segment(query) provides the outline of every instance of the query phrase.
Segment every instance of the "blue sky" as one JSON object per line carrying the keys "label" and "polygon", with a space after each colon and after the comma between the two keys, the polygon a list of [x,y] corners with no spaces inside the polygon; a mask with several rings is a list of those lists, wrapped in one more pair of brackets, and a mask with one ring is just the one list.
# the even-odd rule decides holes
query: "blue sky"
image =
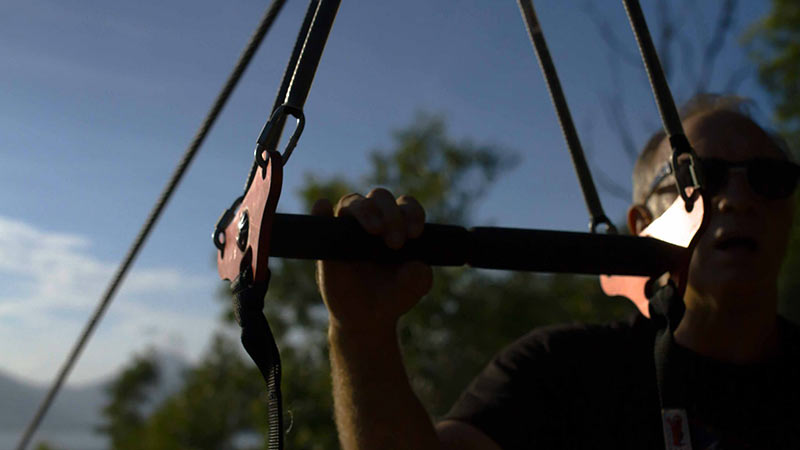
{"label": "blue sky", "polygon": [[[50,380],[200,122],[266,7],[267,1],[102,1],[6,0],[0,10],[0,369],[39,382]],[[343,1],[305,109],[307,128],[288,166],[279,210],[300,212],[295,193],[306,175],[363,175],[369,150],[389,147],[391,131],[410,123],[418,111],[443,114],[453,137],[495,144],[519,155],[521,162],[496,183],[476,212],[475,223],[585,231],[588,218],[566,148],[515,1],[490,0],[372,2]],[[173,199],[71,380],[79,382],[110,374],[134,352],[155,344],[196,359],[216,325],[220,306],[213,296],[218,285],[209,232],[223,208],[239,194],[251,162],[253,144],[269,111],[306,3],[289,1]],[[630,64],[604,44],[588,11],[609,24],[628,56],[637,52],[620,2],[560,1],[537,1],[536,7],[592,167],[629,186],[631,165],[608,121],[608,97],[617,95],[637,147],[659,125],[642,66]],[[730,74],[745,68],[746,79],[737,91],[754,98],[767,113],[770,108],[738,43],[729,39],[712,76],[711,90],[720,90]],[[695,16],[689,0],[670,2],[683,30],[696,41],[705,42],[714,24],[716,2],[705,2]],[[672,80],[676,100],[685,101],[699,56],[675,61],[680,73]],[[735,20],[736,34],[767,10],[767,1],[742,2]],[[626,202],[600,189],[608,214],[617,221],[624,216]],[[658,17],[651,0],[642,3],[653,29]]]}

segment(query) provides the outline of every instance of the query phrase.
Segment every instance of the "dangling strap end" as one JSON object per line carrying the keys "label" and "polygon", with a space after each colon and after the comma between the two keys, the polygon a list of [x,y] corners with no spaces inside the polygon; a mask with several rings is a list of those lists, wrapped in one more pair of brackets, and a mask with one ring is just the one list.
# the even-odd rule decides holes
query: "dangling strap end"
{"label": "dangling strap end", "polygon": [[232,284],[234,315],[242,330],[241,335],[242,344],[259,369],[267,385],[269,430],[268,434],[268,450],[281,450],[283,446],[283,427],[281,386],[281,366],[278,348],[266,318],[263,313],[264,299],[267,292],[269,281],[269,271],[265,281],[253,283],[252,270],[248,264]]}

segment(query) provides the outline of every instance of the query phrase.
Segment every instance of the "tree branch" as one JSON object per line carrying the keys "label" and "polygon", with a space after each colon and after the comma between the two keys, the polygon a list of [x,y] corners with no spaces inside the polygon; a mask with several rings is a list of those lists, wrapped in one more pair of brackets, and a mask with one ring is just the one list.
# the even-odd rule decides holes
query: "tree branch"
{"label": "tree branch", "polygon": [[732,27],[734,14],[738,6],[738,0],[725,0],[724,4],[721,6],[714,30],[711,38],[705,47],[704,50],[700,76],[695,89],[695,93],[703,92],[708,88],[715,64],[715,61],[721,52],[725,41]]}
{"label": "tree branch", "polygon": [[608,48],[623,62],[636,68],[640,68],[642,64],[638,54],[631,51],[623,45],[621,41],[614,32],[609,22],[595,7],[593,1],[584,1],[582,5],[582,9],[594,25],[600,37]]}

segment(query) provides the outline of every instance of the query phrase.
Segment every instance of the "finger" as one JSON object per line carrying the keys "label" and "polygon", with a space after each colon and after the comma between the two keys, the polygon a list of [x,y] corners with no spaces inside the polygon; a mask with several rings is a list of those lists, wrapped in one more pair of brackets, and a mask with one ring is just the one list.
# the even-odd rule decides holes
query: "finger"
{"label": "finger", "polygon": [[406,232],[405,218],[396,202],[395,197],[387,190],[382,188],[372,189],[367,196],[376,206],[380,210],[383,227],[382,233],[384,240],[389,247],[393,249],[399,249],[405,242],[407,233]]}
{"label": "finger", "polygon": [[380,234],[384,229],[382,221],[382,213],[373,200],[364,197],[356,193],[351,193],[341,198],[337,204],[335,211],[336,217],[350,216],[354,217],[365,230],[371,234]]}
{"label": "finger", "polygon": [[329,199],[318,199],[313,205],[311,211],[311,215],[318,216],[331,217],[334,215],[333,208]]}
{"label": "finger", "polygon": [[422,233],[424,228],[425,218],[425,211],[419,202],[413,197],[407,195],[403,195],[397,199],[397,203],[405,219],[406,225],[406,234],[408,238],[418,238]]}

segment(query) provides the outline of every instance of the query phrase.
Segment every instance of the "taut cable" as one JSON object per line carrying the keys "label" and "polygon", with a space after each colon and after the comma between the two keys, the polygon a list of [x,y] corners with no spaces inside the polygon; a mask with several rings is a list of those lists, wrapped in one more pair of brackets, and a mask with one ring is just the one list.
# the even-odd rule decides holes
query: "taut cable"
{"label": "taut cable", "polygon": [[54,382],[24,432],[16,448],[18,450],[24,450],[37,429],[103,315],[107,309],[126,274],[166,205],[217,118],[284,4],[286,0],[273,0],[240,57],[197,132],[186,150],[143,225],[96,307],[92,315],[62,366]]}

